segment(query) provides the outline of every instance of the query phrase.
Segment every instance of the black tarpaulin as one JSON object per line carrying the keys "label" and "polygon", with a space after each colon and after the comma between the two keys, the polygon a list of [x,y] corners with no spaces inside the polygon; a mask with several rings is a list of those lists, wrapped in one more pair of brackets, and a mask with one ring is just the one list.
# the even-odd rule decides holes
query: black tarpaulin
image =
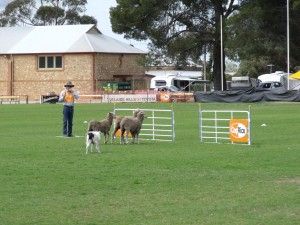
{"label": "black tarpaulin", "polygon": [[234,102],[250,102],[273,101],[277,101],[296,102],[300,102],[300,91],[292,91],[281,89],[277,89],[265,91],[259,91],[254,88],[248,90],[226,91],[222,91],[206,92],[198,91],[194,92],[194,96],[195,102],[229,102],[227,103]]}

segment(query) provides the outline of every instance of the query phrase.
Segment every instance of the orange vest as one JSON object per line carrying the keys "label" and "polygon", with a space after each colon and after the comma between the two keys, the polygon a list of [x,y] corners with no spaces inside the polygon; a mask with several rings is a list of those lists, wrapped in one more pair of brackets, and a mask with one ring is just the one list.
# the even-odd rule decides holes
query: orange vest
{"label": "orange vest", "polygon": [[67,93],[67,91],[65,91],[65,102],[68,103],[74,103],[75,97],[74,99],[74,94],[72,93]]}

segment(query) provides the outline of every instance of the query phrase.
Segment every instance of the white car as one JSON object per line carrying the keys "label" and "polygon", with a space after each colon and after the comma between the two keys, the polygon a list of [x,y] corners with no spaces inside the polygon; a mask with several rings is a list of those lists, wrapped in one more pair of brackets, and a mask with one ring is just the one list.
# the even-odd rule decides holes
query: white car
{"label": "white car", "polygon": [[176,86],[170,85],[172,86],[160,86],[154,87],[156,88],[153,90],[157,91],[162,92],[168,92],[166,91],[171,92],[178,92],[180,91]]}
{"label": "white car", "polygon": [[271,82],[262,82],[258,84],[257,89],[260,90],[269,90],[281,88],[282,89],[284,88],[282,84],[283,83],[273,81]]}

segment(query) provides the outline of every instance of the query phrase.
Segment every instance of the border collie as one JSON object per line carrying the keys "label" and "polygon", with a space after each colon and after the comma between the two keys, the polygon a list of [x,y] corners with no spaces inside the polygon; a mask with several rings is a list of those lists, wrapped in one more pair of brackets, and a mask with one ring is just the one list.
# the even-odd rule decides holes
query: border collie
{"label": "border collie", "polygon": [[93,147],[95,144],[97,152],[100,153],[100,131],[89,131],[86,136],[86,155],[88,152],[89,146],[91,150],[91,152],[93,152]]}

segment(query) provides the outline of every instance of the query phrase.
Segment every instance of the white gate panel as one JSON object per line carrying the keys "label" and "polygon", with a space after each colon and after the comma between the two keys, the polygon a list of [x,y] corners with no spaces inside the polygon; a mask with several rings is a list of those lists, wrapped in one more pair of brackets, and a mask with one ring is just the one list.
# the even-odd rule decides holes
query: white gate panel
{"label": "white gate panel", "polygon": [[[140,110],[145,112],[147,118],[144,119],[139,137],[140,140],[144,140],[165,141],[170,141],[174,142],[175,138],[175,131],[174,126],[175,122],[174,117],[174,112],[173,110],[151,109],[140,109]],[[133,112],[136,109],[124,109],[116,108],[115,107],[114,112],[116,116],[132,116]]]}
{"label": "white gate panel", "polygon": [[[203,110],[199,106],[199,130],[200,142],[213,143],[235,143],[246,144],[251,145],[251,119],[250,106],[248,111],[221,110]],[[244,122],[246,121],[247,126],[245,129],[243,124],[238,121]],[[247,140],[241,139],[247,134]],[[240,136],[239,131],[241,134]]]}

